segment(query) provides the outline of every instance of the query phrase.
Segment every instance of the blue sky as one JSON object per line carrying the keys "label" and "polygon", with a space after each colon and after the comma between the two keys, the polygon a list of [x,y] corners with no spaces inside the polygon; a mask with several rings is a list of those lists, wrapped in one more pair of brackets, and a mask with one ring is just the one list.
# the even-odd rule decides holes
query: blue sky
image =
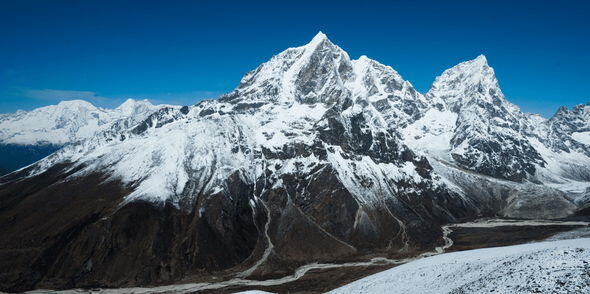
{"label": "blue sky", "polygon": [[146,98],[158,103],[191,104],[203,98],[211,98],[235,88],[243,74],[286,48],[305,44],[320,30],[354,58],[365,55],[391,66],[423,92],[427,91],[434,78],[447,68],[485,53],[491,66],[495,68],[501,86],[508,99],[526,111],[551,116],[560,105],[571,106],[589,101],[590,65],[590,1],[410,1],[283,1],[78,1],[20,0],[16,1],[0,1],[0,113],[32,108],[55,103],[63,99],[86,99],[99,106],[112,107],[129,98]]}

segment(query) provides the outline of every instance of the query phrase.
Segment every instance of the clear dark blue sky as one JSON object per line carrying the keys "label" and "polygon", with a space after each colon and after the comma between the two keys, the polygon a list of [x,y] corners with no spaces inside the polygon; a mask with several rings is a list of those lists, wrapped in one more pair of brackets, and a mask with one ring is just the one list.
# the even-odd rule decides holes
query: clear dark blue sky
{"label": "clear dark blue sky", "polygon": [[306,44],[320,29],[354,58],[366,55],[394,68],[421,91],[427,91],[434,78],[445,69],[483,53],[495,69],[502,88],[508,98],[526,111],[549,116],[561,105],[569,106],[590,101],[590,1],[410,1],[321,1],[77,1],[42,1],[21,0],[17,1],[0,1],[0,113],[52,104],[62,99],[84,98],[100,106],[113,107],[127,98],[147,98],[159,103],[191,104],[200,99],[215,97],[234,88],[243,74],[286,48]]}

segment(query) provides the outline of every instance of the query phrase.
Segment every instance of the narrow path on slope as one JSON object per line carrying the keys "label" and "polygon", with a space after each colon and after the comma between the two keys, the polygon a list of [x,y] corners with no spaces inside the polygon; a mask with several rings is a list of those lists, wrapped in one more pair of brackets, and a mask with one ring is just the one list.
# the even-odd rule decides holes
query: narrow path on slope
{"label": "narrow path on slope", "polygon": [[[262,280],[253,280],[242,278],[236,278],[225,281],[212,283],[194,283],[144,288],[139,287],[133,288],[105,289],[98,289],[92,290],[92,293],[116,294],[125,293],[147,294],[160,293],[181,293],[220,289],[228,287],[234,287],[245,286],[254,287],[258,286],[262,287],[275,286],[284,284],[296,281],[303,277],[306,273],[312,270],[332,269],[336,268],[353,267],[393,264],[401,264],[422,258],[437,255],[443,253],[453,245],[453,241],[449,236],[453,232],[453,228],[460,227],[475,227],[488,228],[504,226],[553,226],[557,225],[570,226],[574,225],[585,226],[590,225],[588,222],[574,221],[515,220],[488,219],[470,222],[451,224],[442,226],[444,245],[435,247],[433,251],[423,253],[417,256],[400,259],[391,259],[380,257],[374,258],[369,261],[342,263],[343,264],[325,263],[312,263],[300,267],[291,275],[276,279]],[[64,294],[75,293],[86,293],[90,291],[77,288],[71,290],[59,291],[37,290],[25,293],[60,293]]]}

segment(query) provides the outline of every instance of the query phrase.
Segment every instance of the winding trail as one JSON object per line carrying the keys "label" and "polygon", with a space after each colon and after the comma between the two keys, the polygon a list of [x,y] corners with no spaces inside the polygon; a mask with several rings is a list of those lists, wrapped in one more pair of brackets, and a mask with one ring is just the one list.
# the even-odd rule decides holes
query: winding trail
{"label": "winding trail", "polygon": [[[570,226],[574,225],[585,226],[590,225],[588,222],[572,221],[512,220],[489,219],[470,222],[445,225],[441,227],[443,234],[444,245],[435,247],[433,251],[423,253],[417,256],[400,259],[391,259],[380,257],[374,258],[369,261],[353,262],[337,264],[331,263],[312,263],[300,267],[291,275],[276,279],[262,280],[252,280],[239,277],[224,281],[211,283],[194,283],[173,285],[145,288],[138,287],[134,288],[100,289],[92,290],[92,293],[111,294],[130,293],[143,294],[166,293],[180,293],[219,289],[227,287],[244,286],[274,286],[296,281],[312,270],[365,266],[395,264],[403,264],[414,260],[444,253],[449,248],[453,245],[453,240],[449,237],[455,227],[483,227],[516,226],[529,226],[558,225]],[[26,292],[27,293],[60,293],[65,294],[84,293],[88,293],[88,290],[80,289],[74,289],[62,291],[38,290]],[[259,262],[246,272],[249,273],[258,267],[263,262]]]}

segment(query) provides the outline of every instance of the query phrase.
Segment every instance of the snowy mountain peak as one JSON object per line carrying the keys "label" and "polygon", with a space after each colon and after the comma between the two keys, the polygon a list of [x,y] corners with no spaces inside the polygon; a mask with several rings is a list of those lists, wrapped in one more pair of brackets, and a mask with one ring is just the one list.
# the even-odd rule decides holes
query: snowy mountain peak
{"label": "snowy mountain peak", "polygon": [[493,69],[489,65],[487,59],[484,55],[480,55],[472,60],[465,61],[458,64],[446,70],[436,79],[435,84],[439,84],[442,82],[449,82],[449,80],[455,79],[464,82],[469,82],[476,83],[484,81],[487,78],[491,80],[495,80],[495,74]]}
{"label": "snowy mountain peak", "polygon": [[327,35],[325,34],[321,31],[319,31],[312,39],[310,43],[311,44],[316,44],[328,39]]}
{"label": "snowy mountain peak", "polygon": [[151,104],[148,99],[137,100],[130,98],[129,98],[119,106],[116,108],[121,109],[123,109],[133,107],[137,105],[144,105],[148,104],[151,105]]}
{"label": "snowy mountain peak", "polygon": [[481,54],[476,57],[476,58],[462,62],[451,68],[457,71],[465,73],[474,74],[483,74],[487,73],[489,74],[493,74],[493,68],[491,72],[485,72],[489,66],[488,61],[485,55]]}
{"label": "snowy mountain peak", "polygon": [[570,109],[564,106],[559,107],[555,115],[553,116],[556,117],[562,115],[567,115],[565,114],[573,113],[584,116],[590,116],[590,102],[585,103],[574,106],[570,111]]}
{"label": "snowy mountain peak", "polygon": [[[449,148],[452,159],[462,167],[495,177],[517,181],[521,181],[528,177],[533,177],[538,167],[543,167],[546,163],[539,152],[534,148],[525,135],[534,127],[529,127],[531,118],[522,113],[518,107],[507,101],[498,84],[493,68],[489,66],[485,57],[481,55],[476,58],[459,64],[443,72],[435,81],[427,94],[428,99],[442,101],[446,109],[447,116],[456,118],[448,122],[443,129],[447,130],[450,137],[449,146],[443,145],[445,149]],[[431,129],[438,124],[433,121],[430,125]]]}
{"label": "snowy mountain peak", "polygon": [[357,59],[360,61],[371,61],[373,60],[368,57],[369,56],[363,55],[362,55]]}
{"label": "snowy mountain peak", "polygon": [[327,105],[349,101],[366,101],[378,103],[377,108],[382,109],[394,109],[398,114],[386,115],[393,118],[398,122],[408,117],[414,117],[417,113],[417,109],[422,107],[427,101],[423,96],[415,90],[411,83],[404,80],[393,68],[384,65],[363,55],[356,60],[351,60],[347,53],[328,39],[326,35],[320,32],[306,45],[287,49],[272,58],[244,76],[236,89],[232,92],[221,97],[220,101],[233,103],[264,104],[270,102],[283,105],[290,105],[295,102],[306,104],[321,103]]}
{"label": "snowy mountain peak", "polygon": [[[554,116],[549,121],[552,126],[558,127],[560,131],[577,136],[583,136],[590,137],[590,101],[589,103],[581,104],[575,106],[570,109],[564,106],[560,107]],[[590,140],[577,140],[583,143],[589,144]]]}
{"label": "snowy mountain peak", "polygon": [[295,49],[300,49],[304,50],[308,53],[307,58],[314,50],[323,50],[338,51],[337,53],[345,52],[341,48],[332,43],[329,39],[324,33],[320,31],[305,45],[298,47],[288,49],[279,54],[280,55],[290,50]]}
{"label": "snowy mountain peak", "polygon": [[445,101],[451,110],[457,111],[469,103],[498,105],[508,103],[500,89],[493,68],[488,65],[487,59],[484,55],[480,55],[472,60],[466,61],[446,70],[439,76],[438,76],[426,96],[439,98]]}
{"label": "snowy mountain peak", "polygon": [[92,137],[96,132],[104,130],[117,120],[128,119],[130,124],[140,121],[161,107],[152,105],[149,101],[129,99],[115,109],[99,108],[84,100],[78,100],[62,101],[57,104],[38,108],[30,111],[20,111],[10,114],[6,114],[0,117],[0,144],[33,145],[45,145],[49,144],[58,146]]}
{"label": "snowy mountain peak", "polygon": [[221,97],[219,101],[234,104],[240,109],[271,104],[289,107],[295,103],[306,104],[322,104],[327,107],[337,104],[349,106],[353,103],[358,103],[361,108],[367,106],[367,102],[374,104],[374,109],[380,112],[378,120],[388,125],[404,125],[420,117],[420,109],[424,109],[430,102],[421,94],[415,90],[411,83],[407,82],[393,69],[365,56],[352,60],[344,50],[330,41],[323,33],[319,33],[306,45],[285,50],[245,75],[236,89],[232,92]]}
{"label": "snowy mountain peak", "polygon": [[476,57],[476,58],[472,60],[472,62],[476,62],[478,63],[487,65],[487,59],[485,55],[484,54],[480,54],[480,55]]}
{"label": "snowy mountain peak", "polygon": [[[92,104],[84,100],[63,100],[65,101],[61,101],[57,104],[57,108],[68,108],[70,109],[75,108],[94,109],[98,109]],[[49,106],[46,108],[52,108],[56,106],[54,106]]]}
{"label": "snowy mountain peak", "polygon": [[[402,99],[409,99],[414,100],[418,103],[422,103],[426,102],[423,96],[415,90],[410,82],[404,80],[400,74],[391,67],[382,64],[375,60],[371,59],[364,54],[357,59],[352,61],[353,70],[354,74],[353,79],[349,81],[348,86],[351,90],[357,99],[368,99],[373,102],[385,99],[395,100]],[[407,98],[407,94],[410,94]]]}
{"label": "snowy mountain peak", "polygon": [[116,108],[116,110],[121,112],[121,113],[129,115],[132,115],[136,113],[144,112],[149,109],[153,109],[154,106],[147,99],[139,100],[135,100],[130,98],[126,100],[126,101]]}
{"label": "snowy mountain peak", "polygon": [[351,79],[352,73],[352,66],[348,54],[339,47],[330,42],[324,34],[320,32],[306,45],[287,49],[272,58],[244,76],[236,89],[232,92],[221,97],[221,101],[245,102],[250,103],[280,102],[289,104],[295,102],[308,103],[323,102],[332,102],[338,99],[345,90],[341,88],[345,80]]}

